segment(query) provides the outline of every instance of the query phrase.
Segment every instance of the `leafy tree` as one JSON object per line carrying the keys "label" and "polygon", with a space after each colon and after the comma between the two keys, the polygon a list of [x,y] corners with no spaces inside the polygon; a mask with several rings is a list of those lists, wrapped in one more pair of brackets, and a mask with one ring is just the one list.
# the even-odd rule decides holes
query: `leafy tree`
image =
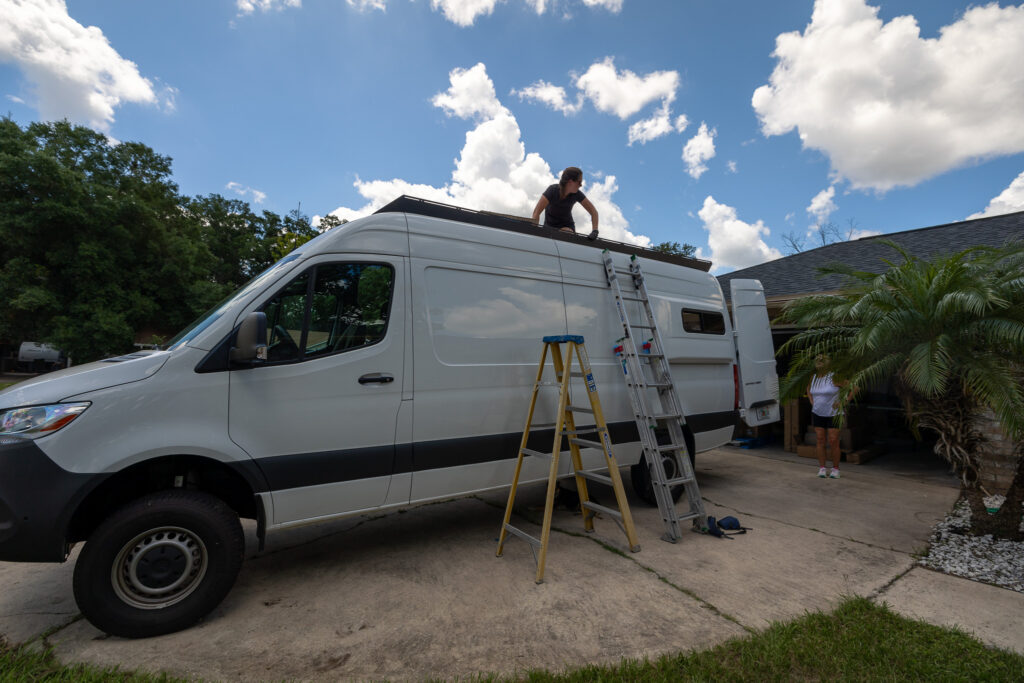
{"label": "leafy tree", "polygon": [[170,159],[137,142],[112,145],[103,134],[64,122],[31,124],[24,129],[6,117],[0,121],[0,219],[0,299],[6,303],[0,311],[0,338],[14,342],[30,339],[54,343],[80,361],[129,350],[137,329],[183,325],[217,295],[195,284],[202,279],[202,247],[181,232],[177,187],[170,179]]}
{"label": "leafy tree", "polygon": [[348,219],[339,219],[335,214],[327,214],[321,218],[318,228],[320,232],[325,232],[333,228],[348,222]]}
{"label": "leafy tree", "polygon": [[282,220],[270,212],[264,212],[266,237],[269,241],[269,247],[271,258],[271,263],[275,262],[300,246],[318,235],[319,231],[311,225],[309,217],[301,213],[299,208],[291,212]]}
{"label": "leafy tree", "polygon": [[103,134],[65,122],[28,124],[24,129],[9,118],[0,119],[0,299],[0,343],[16,344],[25,340],[45,341],[65,350],[79,363],[130,350],[140,332],[167,337],[288,252],[318,233],[298,210],[283,218],[267,210],[257,216],[245,202],[214,196],[183,198],[171,178],[171,160],[136,142],[112,144]]}
{"label": "leafy tree", "polygon": [[666,254],[672,255],[676,255],[688,258],[694,258],[696,251],[696,247],[689,244],[682,244],[675,242],[669,242],[665,241],[651,247],[652,250]]}
{"label": "leafy tree", "polygon": [[[934,450],[959,472],[972,512],[973,531],[1020,539],[1021,504],[1024,500],[1024,458],[1018,457],[1014,480],[998,516],[986,515],[978,482],[979,465],[989,454],[978,420],[987,411],[994,413],[1009,437],[1018,443],[1024,435],[1024,391],[1022,387],[1024,348],[1024,242],[998,248],[978,247],[928,261],[914,257],[894,243],[887,242],[903,258],[881,273],[860,272],[840,264],[821,269],[824,274],[844,274],[851,284],[839,294],[806,297],[786,306],[780,320],[807,328],[781,347],[779,354],[792,353],[794,358],[781,390],[785,399],[800,396],[813,374],[816,356],[827,355],[837,376],[847,379],[855,391],[892,379],[914,428],[928,430],[938,437]],[[842,392],[840,409],[851,399]]]}

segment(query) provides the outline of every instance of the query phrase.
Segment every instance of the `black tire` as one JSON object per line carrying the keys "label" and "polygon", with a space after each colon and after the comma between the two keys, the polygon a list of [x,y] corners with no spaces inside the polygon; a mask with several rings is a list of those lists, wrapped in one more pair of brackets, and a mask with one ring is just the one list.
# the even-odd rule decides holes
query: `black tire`
{"label": "black tire", "polygon": [[75,599],[84,616],[96,627],[112,635],[130,638],[144,638],[175,632],[191,626],[212,611],[226,596],[236,579],[244,554],[244,537],[237,514],[219,499],[205,493],[177,489],[149,494],[121,508],[100,524],[87,541],[75,566],[73,583]]}
{"label": "black tire", "polygon": [[[640,462],[630,467],[631,481],[634,491],[641,500],[652,507],[656,507],[657,503],[654,493],[653,486],[646,458],[642,457]],[[663,457],[666,478],[671,479],[679,476],[674,458],[668,457]],[[671,488],[672,502],[678,502],[684,492],[684,487],[680,485]],[[690,458],[692,467],[695,459],[691,453]]]}

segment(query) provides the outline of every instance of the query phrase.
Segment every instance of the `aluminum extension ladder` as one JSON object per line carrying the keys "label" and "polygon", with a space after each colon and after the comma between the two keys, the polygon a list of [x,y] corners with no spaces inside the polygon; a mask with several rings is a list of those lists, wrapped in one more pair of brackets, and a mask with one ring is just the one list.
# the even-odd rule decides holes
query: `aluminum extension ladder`
{"label": "aluminum extension ladder", "polygon": [[[614,519],[624,531],[631,551],[636,553],[640,548],[605,420],[582,335],[562,335],[543,337],[543,349],[534,384],[513,478],[497,548],[496,555],[501,557],[504,544],[510,533],[528,542],[534,552],[537,565],[536,582],[542,584],[553,511],[559,460],[563,436],[567,437],[586,532],[594,531],[593,519],[599,512]],[[550,459],[547,491],[540,540],[510,524],[510,520],[523,462],[527,456]],[[539,390],[546,386],[556,386],[560,389],[556,423],[536,426],[533,421]],[[590,501],[586,483],[587,479],[612,486],[618,506],[617,510]],[[554,427],[554,442],[550,453],[527,448],[531,429],[545,429]],[[608,474],[600,474],[598,470],[583,469],[580,447],[600,449],[604,453]],[[590,407],[571,404],[571,377],[584,378]],[[593,413],[595,424],[577,429],[573,413]],[[556,382],[544,382],[543,377],[550,351]],[[573,354],[577,358],[580,371],[574,373],[571,368]],[[594,435],[597,440],[583,439],[580,435]]]}
{"label": "aluminum extension ladder", "polygon": [[[617,343],[616,353],[620,358],[655,498],[666,529],[662,539],[674,543],[681,538],[680,521],[692,520],[693,531],[707,532],[707,518],[689,455],[684,433],[685,418],[673,382],[670,367],[650,302],[643,274],[635,255],[631,257],[629,268],[628,289],[624,295],[610,252],[604,249],[603,260],[609,285],[614,295],[624,335]],[[679,515],[672,494],[672,487],[684,486],[689,509],[685,514]],[[644,320],[633,323],[627,316],[627,301],[641,304]],[[670,443],[659,446],[655,429],[668,429]],[[665,472],[666,464],[670,466],[671,474]],[[645,351],[638,354],[638,345]]]}

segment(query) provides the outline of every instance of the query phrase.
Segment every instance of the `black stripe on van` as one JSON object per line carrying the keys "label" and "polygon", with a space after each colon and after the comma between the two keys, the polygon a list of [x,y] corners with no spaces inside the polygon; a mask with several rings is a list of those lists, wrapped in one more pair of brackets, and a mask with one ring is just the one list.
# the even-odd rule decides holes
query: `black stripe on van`
{"label": "black stripe on van", "polygon": [[[515,459],[521,438],[521,432],[440,440],[425,442],[267,457],[257,460],[272,491],[334,483],[510,459]],[[686,420],[694,433],[716,430],[734,425],[737,415],[735,410],[689,416]],[[634,421],[609,423],[609,432],[613,443],[631,443],[639,439]],[[550,450],[553,441],[554,429],[532,432],[527,448],[544,451]],[[563,450],[568,451],[568,441],[563,441]]]}

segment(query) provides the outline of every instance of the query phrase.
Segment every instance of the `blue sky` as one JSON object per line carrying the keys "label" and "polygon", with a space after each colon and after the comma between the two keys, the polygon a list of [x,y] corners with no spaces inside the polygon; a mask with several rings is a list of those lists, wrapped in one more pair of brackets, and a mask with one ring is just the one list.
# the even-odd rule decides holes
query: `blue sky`
{"label": "blue sky", "polygon": [[894,232],[1024,208],[1024,4],[972,5],[962,1],[746,0],[219,0],[164,2],[122,0],[0,0],[0,91],[6,111],[17,122],[66,118],[104,131],[114,140],[138,140],[173,158],[174,176],[183,193],[242,197],[258,209],[355,218],[405,192],[478,209],[529,215],[540,193],[566,165],[583,167],[586,191],[600,211],[603,236],[640,243],[675,241],[696,245],[719,273],[788,254],[787,236],[814,247],[816,226],[831,221],[845,236]]}

